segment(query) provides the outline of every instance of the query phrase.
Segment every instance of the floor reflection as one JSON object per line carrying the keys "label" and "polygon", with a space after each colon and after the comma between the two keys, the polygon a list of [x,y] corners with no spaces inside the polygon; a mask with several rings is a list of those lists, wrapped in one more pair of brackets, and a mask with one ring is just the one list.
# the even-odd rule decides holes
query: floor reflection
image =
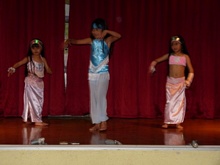
{"label": "floor reflection", "polygon": [[183,132],[182,130],[172,129],[165,129],[164,131],[163,129],[164,137],[164,144],[167,145],[185,145],[185,142]]}
{"label": "floor reflection", "polygon": [[93,134],[92,132],[90,144],[94,145],[105,144],[105,140],[107,139],[107,134],[104,132],[94,132]]}
{"label": "floor reflection", "polygon": [[104,145],[102,144],[107,145],[121,145],[122,143],[116,140],[110,139],[107,138],[107,136],[106,132],[96,132],[92,133],[90,144],[93,145]]}
{"label": "floor reflection", "polygon": [[[160,125],[164,120],[132,119],[111,119],[108,123],[108,130],[105,132],[100,132],[92,133],[87,130],[91,125],[91,121],[87,118],[45,118],[46,123],[47,121],[51,125],[44,127],[36,126],[31,124],[29,125],[23,124],[21,118],[0,118],[0,145],[15,145],[19,144],[28,145],[33,145],[33,141],[41,138],[45,138],[45,144],[50,145],[57,145],[61,144],[70,145],[117,145],[121,144],[126,145],[191,145],[196,148],[198,145],[220,145],[220,131],[219,127],[220,123],[220,120],[200,120],[196,119],[192,120],[187,120],[184,123],[184,130],[178,130],[174,128],[165,129],[161,129]],[[34,144],[39,144],[37,140]]]}
{"label": "floor reflection", "polygon": [[25,125],[22,130],[23,144],[29,145],[30,144],[35,144],[32,142],[39,140],[37,139],[41,140],[42,139],[41,134],[43,127],[41,126],[29,125]]}

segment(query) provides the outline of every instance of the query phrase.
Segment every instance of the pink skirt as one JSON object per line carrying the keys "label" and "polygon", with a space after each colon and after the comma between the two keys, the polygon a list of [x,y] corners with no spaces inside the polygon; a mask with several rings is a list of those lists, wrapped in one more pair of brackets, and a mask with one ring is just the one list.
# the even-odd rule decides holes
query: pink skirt
{"label": "pink skirt", "polygon": [[164,123],[169,124],[178,124],[183,122],[184,120],[186,108],[186,104],[185,89],[186,88],[185,83],[185,77],[178,78],[168,77],[167,76],[166,91],[166,101],[164,119]]}
{"label": "pink skirt", "polygon": [[24,108],[22,116],[24,122],[28,122],[27,121],[29,117],[31,120],[31,122],[42,122],[42,113],[44,98],[44,83],[42,79],[36,76],[31,74],[25,78],[24,98]]}

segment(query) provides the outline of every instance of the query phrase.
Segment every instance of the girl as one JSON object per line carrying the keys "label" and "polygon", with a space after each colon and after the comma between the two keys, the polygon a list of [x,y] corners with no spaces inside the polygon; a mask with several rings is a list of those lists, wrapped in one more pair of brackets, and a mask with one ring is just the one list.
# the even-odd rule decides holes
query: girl
{"label": "girl", "polygon": [[30,117],[31,121],[35,123],[35,125],[49,125],[46,123],[42,122],[42,111],[44,99],[44,83],[42,78],[44,77],[44,68],[46,69],[47,73],[52,74],[52,72],[50,68],[47,63],[46,59],[44,57],[44,47],[43,42],[37,39],[35,39],[30,42],[30,45],[28,51],[27,57],[16,63],[11,67],[8,70],[8,76],[10,76],[14,73],[15,73],[16,68],[20,67],[22,65],[27,64],[26,70],[25,73],[26,78],[25,76],[24,101],[24,108],[22,116],[24,122],[28,122],[28,118]]}
{"label": "girl", "polygon": [[107,125],[106,121],[108,120],[107,111],[107,105],[106,96],[108,88],[110,76],[109,75],[109,69],[108,65],[109,59],[109,55],[111,44],[120,38],[122,36],[118,33],[107,29],[106,22],[102,19],[98,18],[93,21],[91,25],[91,34],[90,38],[81,39],[79,40],[71,39],[67,39],[64,43],[64,47],[70,46],[74,44],[87,44],[91,45],[90,61],[88,77],[89,82],[90,94],[90,113],[92,121],[94,125],[93,127],[89,129],[91,132],[96,131],[103,131],[107,130]]}
{"label": "girl", "polygon": [[[154,60],[151,64],[149,70],[152,74],[155,70],[155,66],[159,63],[163,61],[168,60],[169,66],[169,72],[167,77],[166,88],[166,103],[165,108],[164,123],[161,128],[168,128],[169,124],[176,124],[176,128],[180,129],[184,129],[183,128],[180,124],[184,121],[186,105],[185,90],[186,88],[190,87],[191,84],[193,80],[194,75],[194,71],[190,60],[189,54],[186,47],[184,39],[180,35],[171,37],[169,49],[169,53],[164,55],[161,57]],[[188,71],[186,80],[185,78],[185,71]]]}

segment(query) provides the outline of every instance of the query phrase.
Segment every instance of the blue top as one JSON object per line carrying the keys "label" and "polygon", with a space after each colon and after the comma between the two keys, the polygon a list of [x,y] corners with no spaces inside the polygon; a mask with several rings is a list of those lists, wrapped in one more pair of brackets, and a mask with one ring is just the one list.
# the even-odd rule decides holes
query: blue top
{"label": "blue top", "polygon": [[109,68],[108,66],[109,58],[109,48],[107,44],[104,40],[96,39],[95,38],[92,42],[91,46],[90,63],[89,69],[89,73],[104,73],[108,72]]}

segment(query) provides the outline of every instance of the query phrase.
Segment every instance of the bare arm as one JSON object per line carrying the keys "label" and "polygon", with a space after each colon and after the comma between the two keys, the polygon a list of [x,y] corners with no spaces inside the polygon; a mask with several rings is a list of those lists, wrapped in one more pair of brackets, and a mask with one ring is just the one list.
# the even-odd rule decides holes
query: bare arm
{"label": "bare arm", "polygon": [[191,61],[188,55],[185,55],[186,59],[186,63],[189,71],[189,73],[186,80],[185,81],[187,87],[191,87],[190,86],[193,80],[194,76],[194,71],[193,67],[191,63]]}
{"label": "bare arm", "polygon": [[16,68],[20,67],[22,65],[26,64],[28,62],[28,58],[26,57],[24,58],[20,61],[16,63],[11,67],[8,69],[8,78],[10,76],[15,72]]}
{"label": "bare arm", "polygon": [[108,30],[104,30],[102,33],[102,38],[103,38],[108,34],[111,36],[106,39],[106,42],[110,48],[111,44],[112,43],[120,39],[121,38],[121,34],[118,33],[114,31]]}
{"label": "bare arm", "polygon": [[169,55],[167,54],[164,55],[152,61],[149,68],[149,72],[152,73],[155,71],[155,68],[157,64],[164,61],[168,59]]}
{"label": "bare arm", "polygon": [[45,58],[42,58],[42,59],[44,63],[45,68],[47,73],[52,74],[52,71],[47,62]]}
{"label": "bare arm", "polygon": [[164,61],[168,59],[169,55],[167,54],[164,55],[154,60],[155,62],[159,63]]}
{"label": "bare arm", "polygon": [[186,57],[186,63],[189,70],[189,73],[194,73],[194,71],[193,67],[191,63],[191,61],[188,55],[184,56]]}
{"label": "bare arm", "polygon": [[68,39],[64,41],[64,47],[67,48],[69,46],[76,45],[91,44],[92,40],[91,38],[87,38],[83,39]]}

